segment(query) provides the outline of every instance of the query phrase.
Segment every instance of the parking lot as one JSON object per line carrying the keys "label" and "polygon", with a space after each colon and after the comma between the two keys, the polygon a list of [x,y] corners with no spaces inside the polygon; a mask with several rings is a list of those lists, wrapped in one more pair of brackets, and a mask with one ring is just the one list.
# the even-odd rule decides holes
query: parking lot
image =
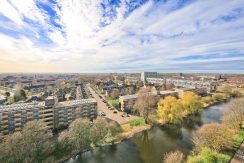
{"label": "parking lot", "polygon": [[125,113],[120,111],[119,111],[115,109],[111,110],[110,110],[106,104],[106,100],[105,103],[101,97],[99,97],[99,96],[88,84],[87,86],[88,88],[95,99],[96,99],[98,107],[98,114],[102,112],[106,113],[105,114],[104,118],[105,117],[114,121],[119,122],[117,123],[122,124],[128,121],[139,118],[138,116],[129,115],[129,117],[126,116],[124,117],[121,116]]}

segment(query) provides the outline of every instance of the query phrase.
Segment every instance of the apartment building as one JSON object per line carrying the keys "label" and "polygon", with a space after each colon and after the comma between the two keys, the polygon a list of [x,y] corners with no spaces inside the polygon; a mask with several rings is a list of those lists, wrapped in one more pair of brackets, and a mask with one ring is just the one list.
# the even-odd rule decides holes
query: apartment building
{"label": "apartment building", "polygon": [[[129,95],[121,96],[119,97],[119,101],[121,106],[121,110],[123,111],[127,111],[132,109],[135,103],[135,102],[139,95],[137,94],[132,94],[134,95]],[[152,92],[144,93],[146,97],[146,95],[151,95],[157,97],[158,93],[157,95],[157,92],[153,91]]]}
{"label": "apartment building", "polygon": [[81,117],[82,118],[95,119],[97,116],[97,102],[93,99],[88,99],[76,100],[61,102],[55,104],[55,102],[50,102],[52,98],[48,98],[48,102],[35,102],[9,105],[5,106],[0,106],[0,134],[4,134],[3,135],[15,132],[16,131],[21,131],[25,123],[32,120],[41,120],[47,125],[49,129],[56,129],[67,126],[73,121],[77,118]]}
{"label": "apartment building", "polygon": [[159,76],[157,72],[142,72],[141,75],[141,81],[146,82],[147,80],[147,78],[158,78],[158,76]]}

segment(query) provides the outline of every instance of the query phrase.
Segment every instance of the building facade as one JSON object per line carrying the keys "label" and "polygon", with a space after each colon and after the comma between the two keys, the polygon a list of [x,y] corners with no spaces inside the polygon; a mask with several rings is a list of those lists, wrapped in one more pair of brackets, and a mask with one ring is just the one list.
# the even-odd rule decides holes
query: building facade
{"label": "building facade", "polygon": [[141,81],[146,82],[147,80],[147,78],[158,78],[158,76],[159,76],[157,72],[142,72],[141,75]]}
{"label": "building facade", "polygon": [[77,118],[81,117],[82,118],[95,119],[97,116],[97,102],[93,99],[85,99],[81,100],[77,100],[61,102],[56,105],[51,106],[49,105],[45,105],[45,102],[34,102],[30,103],[16,104],[5,106],[0,106],[0,133],[4,135],[17,131],[21,131],[26,122],[33,120],[41,120],[46,124],[49,129],[56,129],[67,126],[73,121]]}

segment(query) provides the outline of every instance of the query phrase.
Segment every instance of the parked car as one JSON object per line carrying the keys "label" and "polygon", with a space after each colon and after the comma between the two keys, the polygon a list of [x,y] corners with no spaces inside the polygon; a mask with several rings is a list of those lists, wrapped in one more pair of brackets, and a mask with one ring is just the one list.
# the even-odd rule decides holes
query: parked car
{"label": "parked car", "polygon": [[119,113],[117,111],[113,111],[114,115],[115,114]]}
{"label": "parked car", "polygon": [[100,111],[99,114],[99,116],[106,116],[106,113],[102,111]]}

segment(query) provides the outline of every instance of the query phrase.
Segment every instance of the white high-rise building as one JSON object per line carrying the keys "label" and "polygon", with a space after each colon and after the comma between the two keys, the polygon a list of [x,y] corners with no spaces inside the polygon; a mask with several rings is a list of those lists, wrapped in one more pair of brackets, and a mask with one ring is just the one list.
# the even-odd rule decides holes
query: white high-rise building
{"label": "white high-rise building", "polygon": [[145,82],[147,78],[158,78],[158,76],[159,76],[157,72],[142,72],[141,75],[141,79],[144,83]]}

